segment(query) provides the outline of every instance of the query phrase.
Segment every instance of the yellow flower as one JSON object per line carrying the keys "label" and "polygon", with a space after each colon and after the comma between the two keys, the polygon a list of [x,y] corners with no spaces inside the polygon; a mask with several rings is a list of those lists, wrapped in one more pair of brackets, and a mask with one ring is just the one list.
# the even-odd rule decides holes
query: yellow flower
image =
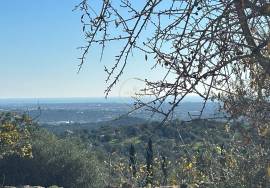
{"label": "yellow flower", "polygon": [[230,168],[234,168],[237,164],[237,161],[231,156],[226,156],[226,160],[228,165]]}
{"label": "yellow flower", "polygon": [[191,170],[193,166],[192,162],[188,162],[190,163],[186,163],[184,167],[186,170]]}
{"label": "yellow flower", "polygon": [[21,155],[24,157],[28,157],[32,158],[33,157],[32,154],[32,146],[29,144],[24,145],[21,149]]}

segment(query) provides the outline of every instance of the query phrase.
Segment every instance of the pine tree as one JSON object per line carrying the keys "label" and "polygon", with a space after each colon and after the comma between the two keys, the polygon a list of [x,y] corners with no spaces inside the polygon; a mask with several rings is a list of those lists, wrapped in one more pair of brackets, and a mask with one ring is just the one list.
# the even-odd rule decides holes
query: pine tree
{"label": "pine tree", "polygon": [[137,172],[136,165],[136,155],[135,148],[133,144],[130,145],[129,154],[130,166],[131,168],[133,177],[135,177]]}
{"label": "pine tree", "polygon": [[167,185],[168,172],[167,171],[167,161],[165,156],[160,157],[162,158],[161,168],[163,175],[163,185]]}
{"label": "pine tree", "polygon": [[148,142],[146,157],[146,161],[147,173],[146,184],[149,185],[149,184],[152,185],[153,183],[153,153],[152,142],[151,137]]}

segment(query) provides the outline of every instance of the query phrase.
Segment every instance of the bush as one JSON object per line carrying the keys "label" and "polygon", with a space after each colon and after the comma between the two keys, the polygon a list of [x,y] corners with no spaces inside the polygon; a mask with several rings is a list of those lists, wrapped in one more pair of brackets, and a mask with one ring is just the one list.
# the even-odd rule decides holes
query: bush
{"label": "bush", "polygon": [[9,156],[1,160],[0,165],[0,180],[7,185],[21,185],[25,184],[46,186],[55,185],[62,186],[66,188],[78,187],[82,188],[93,187],[102,187],[102,182],[99,173],[103,172],[100,165],[94,156],[90,151],[85,149],[83,145],[78,140],[70,138],[62,139],[57,138],[55,135],[44,130],[38,129],[32,133],[32,140],[33,158],[29,159],[20,157],[15,155]]}
{"label": "bush", "polygon": [[26,115],[21,115],[14,113],[4,112],[0,112],[0,158],[10,155],[15,154],[19,155],[22,157],[32,157],[32,150],[31,145],[29,142],[31,136],[29,132],[29,128],[33,126],[32,124],[32,120]]}

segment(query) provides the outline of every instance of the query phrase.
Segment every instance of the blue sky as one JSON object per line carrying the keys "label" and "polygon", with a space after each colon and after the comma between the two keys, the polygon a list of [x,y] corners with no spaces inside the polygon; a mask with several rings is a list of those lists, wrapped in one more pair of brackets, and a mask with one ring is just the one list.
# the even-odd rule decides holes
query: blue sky
{"label": "blue sky", "polygon": [[[110,58],[105,55],[103,62],[99,62],[98,52],[92,51],[92,56],[88,56],[87,65],[86,63],[81,72],[77,75],[80,53],[76,48],[84,44],[82,31],[80,21],[80,11],[75,12],[71,11],[80,0],[4,0],[0,2],[0,22],[1,26],[0,31],[0,83],[1,87],[0,98],[33,98],[68,97],[103,97],[106,85],[105,82],[106,75],[103,70],[104,64],[109,65],[114,62]],[[144,57],[135,57],[131,59],[130,64],[120,82],[110,95],[116,97],[127,96],[134,91],[138,89],[141,84],[133,80],[134,77],[144,77],[146,73],[145,66],[151,67],[143,62]]]}

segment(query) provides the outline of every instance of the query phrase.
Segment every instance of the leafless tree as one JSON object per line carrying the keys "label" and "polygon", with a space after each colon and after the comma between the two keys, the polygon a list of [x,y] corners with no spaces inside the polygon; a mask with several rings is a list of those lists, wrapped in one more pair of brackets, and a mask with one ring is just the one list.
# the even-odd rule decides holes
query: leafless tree
{"label": "leafless tree", "polygon": [[[83,0],[76,8],[82,11],[81,21],[85,35],[86,45],[81,47],[82,53],[79,69],[86,63],[86,57],[91,48],[97,43],[102,48],[101,57],[103,56],[104,48],[117,41],[122,46],[115,58],[115,63],[111,68],[104,67],[108,75],[106,82],[109,83],[105,93],[106,97],[113,87],[118,82],[126,67],[132,54],[136,50],[144,56],[146,61],[152,58],[156,61],[151,71],[155,71],[157,67],[161,67],[167,72],[158,80],[144,80],[146,85],[137,96],[136,109],[143,107],[154,112],[163,114],[166,119],[170,117],[178,105],[188,94],[192,93],[202,97],[206,102],[210,99],[217,99],[223,101],[225,109],[235,117],[244,116],[255,119],[259,118],[269,122],[270,69],[270,2],[266,0],[149,0],[145,1],[129,0]],[[140,96],[151,96],[151,101],[143,101]],[[164,110],[163,106],[166,102],[170,106]]]}

